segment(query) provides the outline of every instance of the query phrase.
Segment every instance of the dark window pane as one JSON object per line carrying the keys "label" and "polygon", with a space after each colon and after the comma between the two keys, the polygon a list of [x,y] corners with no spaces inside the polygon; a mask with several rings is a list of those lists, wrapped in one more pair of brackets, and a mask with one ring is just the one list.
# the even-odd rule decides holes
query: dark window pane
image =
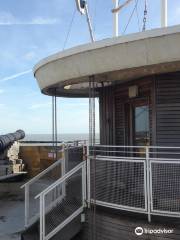
{"label": "dark window pane", "polygon": [[134,112],[134,122],[135,120],[134,127],[135,141],[137,145],[145,145],[149,143],[149,107],[147,106],[137,106],[139,107],[135,107]]}

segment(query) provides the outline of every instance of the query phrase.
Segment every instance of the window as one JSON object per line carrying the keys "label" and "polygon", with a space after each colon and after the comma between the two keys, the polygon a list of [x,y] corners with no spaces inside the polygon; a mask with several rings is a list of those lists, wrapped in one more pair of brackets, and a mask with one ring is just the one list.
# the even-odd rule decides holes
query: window
{"label": "window", "polygon": [[149,145],[149,111],[149,107],[146,105],[142,105],[144,106],[136,106],[134,109],[134,144],[137,145]]}

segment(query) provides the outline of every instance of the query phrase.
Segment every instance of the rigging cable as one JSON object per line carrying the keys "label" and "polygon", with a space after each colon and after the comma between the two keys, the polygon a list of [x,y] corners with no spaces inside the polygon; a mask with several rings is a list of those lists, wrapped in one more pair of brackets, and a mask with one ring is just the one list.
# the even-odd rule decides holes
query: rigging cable
{"label": "rigging cable", "polygon": [[52,141],[53,155],[53,159],[55,159],[54,148],[55,139],[54,132],[55,132],[54,128],[55,130],[54,125],[54,96],[52,96]]}
{"label": "rigging cable", "polygon": [[130,23],[135,11],[136,11],[136,10],[139,0],[136,0],[135,5],[132,12],[130,16],[127,24],[123,32],[124,35]]}
{"label": "rigging cable", "polygon": [[147,0],[145,0],[145,5],[144,12],[143,25],[142,31],[145,31],[146,29],[147,15]]}
{"label": "rigging cable", "polygon": [[56,160],[57,160],[58,149],[58,145],[57,140],[58,142],[57,135],[57,104],[56,89],[55,90],[55,94],[56,95],[52,96],[52,139],[53,155],[53,159]]}
{"label": "rigging cable", "polygon": [[56,88],[55,91],[55,95],[54,100],[55,98],[54,102],[55,100],[54,107],[55,105],[54,111],[55,109],[55,116],[54,117],[55,121],[54,126],[55,124],[55,147],[56,159],[57,162],[58,158],[58,145],[57,140],[58,142],[57,135],[57,99]]}
{"label": "rigging cable", "polygon": [[139,31],[141,31],[140,22],[140,20],[138,12],[138,3],[136,6],[136,14],[138,26]]}
{"label": "rigging cable", "polygon": [[72,29],[72,27],[75,17],[76,13],[76,9],[74,9],[70,23],[68,29],[67,33],[63,46],[62,50],[64,50],[68,41],[70,33]]}

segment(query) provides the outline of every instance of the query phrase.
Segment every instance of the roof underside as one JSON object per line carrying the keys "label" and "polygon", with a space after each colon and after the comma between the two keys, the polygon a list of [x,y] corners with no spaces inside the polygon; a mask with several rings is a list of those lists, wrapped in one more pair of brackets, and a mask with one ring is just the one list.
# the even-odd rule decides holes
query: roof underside
{"label": "roof underside", "polygon": [[42,92],[49,95],[65,96],[70,97],[88,97],[89,79],[90,76],[94,76],[97,88],[105,85],[109,85],[123,82],[155,74],[180,71],[180,26],[175,26],[166,28],[147,31],[142,33],[132,34],[126,36],[109,39],[73,48],[51,56],[43,60],[35,66],[34,73]]}

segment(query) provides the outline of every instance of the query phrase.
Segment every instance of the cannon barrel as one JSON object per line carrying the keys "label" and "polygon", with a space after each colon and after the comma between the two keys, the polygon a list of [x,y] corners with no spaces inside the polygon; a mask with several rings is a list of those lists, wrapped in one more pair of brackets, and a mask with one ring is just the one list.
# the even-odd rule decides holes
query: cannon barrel
{"label": "cannon barrel", "polygon": [[18,130],[14,133],[10,133],[5,135],[0,135],[0,150],[1,152],[8,148],[11,145],[16,141],[23,139],[25,136],[25,132],[22,130]]}

